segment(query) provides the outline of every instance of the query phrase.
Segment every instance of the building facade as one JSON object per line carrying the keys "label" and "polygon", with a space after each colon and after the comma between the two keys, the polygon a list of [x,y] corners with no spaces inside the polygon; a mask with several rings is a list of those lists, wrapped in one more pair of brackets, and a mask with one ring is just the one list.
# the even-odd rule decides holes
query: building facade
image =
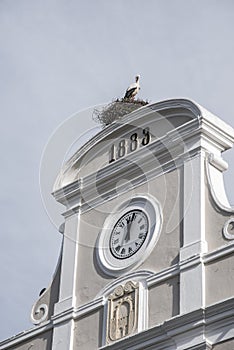
{"label": "building facade", "polygon": [[62,169],[55,183],[53,194],[56,200],[64,205],[64,222],[61,254],[52,283],[42,294],[32,309],[31,318],[36,327],[1,343],[0,350],[7,349],[80,350],[111,349],[154,350],[165,349],[174,350],[197,349],[234,350],[234,209],[228,203],[223,182],[223,173],[228,167],[221,154],[233,146],[234,129],[196,103],[185,99],[173,99],[147,105],[110,124],[80,148]]}

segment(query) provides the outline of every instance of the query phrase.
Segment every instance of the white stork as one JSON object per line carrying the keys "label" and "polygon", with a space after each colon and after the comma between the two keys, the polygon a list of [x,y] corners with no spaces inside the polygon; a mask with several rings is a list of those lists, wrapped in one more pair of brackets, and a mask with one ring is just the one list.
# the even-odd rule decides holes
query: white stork
{"label": "white stork", "polygon": [[125,94],[124,99],[134,99],[135,95],[137,94],[140,89],[140,86],[139,81],[140,75],[137,75],[135,79],[136,79],[136,82],[130,85],[127,89]]}

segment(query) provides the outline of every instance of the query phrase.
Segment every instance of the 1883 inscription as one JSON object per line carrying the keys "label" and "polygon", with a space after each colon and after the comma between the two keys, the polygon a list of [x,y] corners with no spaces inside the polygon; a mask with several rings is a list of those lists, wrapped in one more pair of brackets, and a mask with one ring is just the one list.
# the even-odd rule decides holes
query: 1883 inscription
{"label": "1883 inscription", "polygon": [[118,159],[123,157],[127,154],[132,152],[136,150],[140,147],[145,146],[150,143],[151,134],[150,136],[150,131],[148,127],[142,129],[142,132],[136,132],[130,135],[129,138],[124,138],[120,140],[116,145],[116,143],[111,146],[109,153],[109,163],[113,162]]}

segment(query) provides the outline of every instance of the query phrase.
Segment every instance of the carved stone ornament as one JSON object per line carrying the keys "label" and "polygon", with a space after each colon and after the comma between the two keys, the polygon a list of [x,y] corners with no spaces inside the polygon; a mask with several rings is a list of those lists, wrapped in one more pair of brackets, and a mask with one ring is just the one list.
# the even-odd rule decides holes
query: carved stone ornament
{"label": "carved stone ornament", "polygon": [[234,240],[234,218],[230,218],[225,224],[223,228],[223,234],[226,239],[230,240]]}
{"label": "carved stone ornament", "polygon": [[33,305],[31,313],[31,317],[30,317],[33,324],[38,325],[47,320],[48,320],[49,314],[49,306],[48,308],[49,303],[48,299],[49,297],[48,295],[50,291],[48,288],[48,290],[46,289],[36,303]]}
{"label": "carved stone ornament", "polygon": [[37,325],[41,323],[46,320],[47,320],[48,312],[48,306],[45,304],[40,304],[36,310],[35,308],[31,314],[31,319],[34,324]]}
{"label": "carved stone ornament", "polygon": [[106,342],[110,343],[129,335],[134,333],[137,328],[138,322],[138,307],[139,291],[139,287],[138,283],[134,284],[134,283],[130,281],[123,285],[119,285],[109,297],[108,300],[108,310],[106,335]]}

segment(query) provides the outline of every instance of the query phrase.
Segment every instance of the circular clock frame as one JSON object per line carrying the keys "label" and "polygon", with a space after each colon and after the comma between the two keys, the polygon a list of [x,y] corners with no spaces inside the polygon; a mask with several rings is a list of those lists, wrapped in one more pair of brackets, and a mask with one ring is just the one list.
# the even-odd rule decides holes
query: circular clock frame
{"label": "circular clock frame", "polygon": [[[116,208],[114,210],[106,219],[102,230],[99,235],[97,245],[97,259],[102,271],[109,275],[118,276],[138,266],[148,257],[158,240],[161,231],[162,221],[162,213],[160,204],[156,199],[148,195],[146,196],[137,196],[129,201],[126,201]],[[116,232],[118,233],[119,244],[114,244],[113,241],[117,241]],[[142,219],[144,225],[137,224],[140,219]],[[133,222],[128,226],[127,222],[132,220]],[[128,234],[131,238],[126,238]],[[135,217],[132,215],[135,213]]]}
{"label": "circular clock frame", "polygon": [[112,231],[110,237],[109,245],[111,254],[118,259],[126,259],[135,254],[140,249],[144,242],[147,237],[149,229],[149,222],[148,217],[143,211],[138,209],[134,209],[129,211],[119,218]]}

